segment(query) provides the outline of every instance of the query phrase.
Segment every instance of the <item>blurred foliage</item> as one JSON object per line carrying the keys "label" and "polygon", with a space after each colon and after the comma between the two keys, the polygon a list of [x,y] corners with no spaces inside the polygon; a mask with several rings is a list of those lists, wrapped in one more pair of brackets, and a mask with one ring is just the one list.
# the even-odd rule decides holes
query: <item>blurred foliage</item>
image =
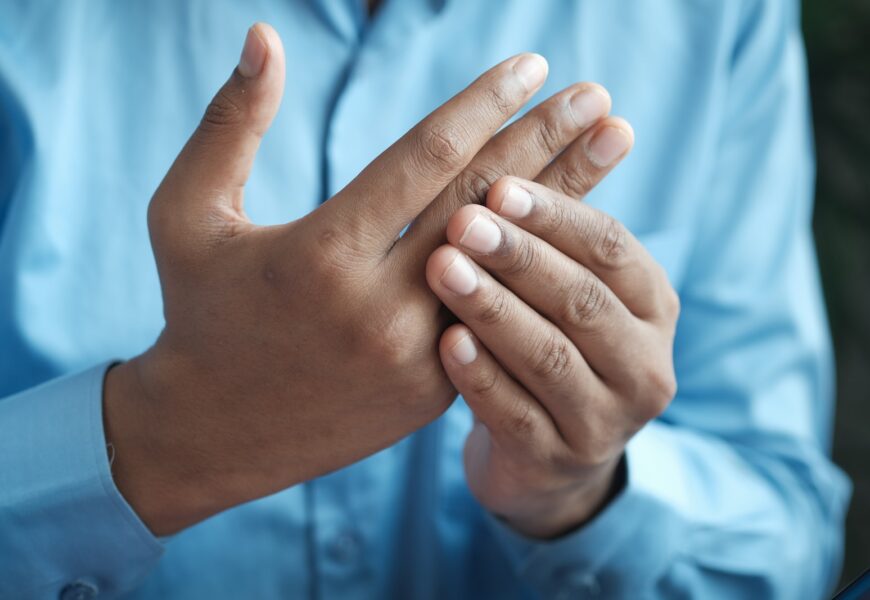
{"label": "blurred foliage", "polygon": [[828,309],[837,357],[838,406],[834,446],[834,459],[851,475],[855,488],[847,525],[847,547],[843,581],[851,580],[870,565],[870,0],[803,0],[803,22],[808,56],[818,159],[817,199],[814,226]]}

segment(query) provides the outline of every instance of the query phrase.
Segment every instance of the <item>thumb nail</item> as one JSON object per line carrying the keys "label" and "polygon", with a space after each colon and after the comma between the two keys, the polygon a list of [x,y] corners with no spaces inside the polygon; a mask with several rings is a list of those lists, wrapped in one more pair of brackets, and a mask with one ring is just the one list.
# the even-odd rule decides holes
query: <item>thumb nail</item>
{"label": "thumb nail", "polygon": [[265,60],[267,52],[266,43],[257,32],[257,25],[253,25],[248,31],[238,66],[238,70],[241,75],[248,78],[258,76],[262,70]]}

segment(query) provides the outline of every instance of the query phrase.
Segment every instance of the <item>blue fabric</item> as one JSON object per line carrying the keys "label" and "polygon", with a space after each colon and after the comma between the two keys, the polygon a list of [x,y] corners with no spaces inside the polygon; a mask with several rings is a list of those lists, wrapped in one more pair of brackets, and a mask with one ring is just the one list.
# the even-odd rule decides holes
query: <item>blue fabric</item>
{"label": "blue fabric", "polygon": [[[574,0],[500,1],[387,0],[370,23],[360,1],[206,2],[21,1],[0,4],[0,598],[48,598],[76,594],[137,598],[352,598],[701,597],[820,598],[837,576],[849,483],[828,457],[832,407],[831,357],[809,227],[814,172],[803,55],[795,1]],[[683,301],[674,354],[680,390],[670,410],[629,442],[625,489],[592,523],[560,539],[544,543],[522,538],[489,515],[469,496],[460,455],[472,418],[461,398],[441,419],[395,446],[339,472],[231,510],[165,540],[154,539],[113,485],[102,432],[101,387],[106,365],[144,351],[162,329],[160,291],[146,231],[146,203],[211,98],[235,65],[246,28],[257,19],[275,24],[287,49],[287,89],[280,113],[262,145],[247,191],[249,215],[260,224],[287,222],[316,208],[415,122],[495,62],[522,50],[538,51],[550,59],[550,77],[540,99],[577,80],[598,80],[612,91],[615,112],[630,120],[638,138],[633,154],[587,200],[625,222],[664,266]]]}

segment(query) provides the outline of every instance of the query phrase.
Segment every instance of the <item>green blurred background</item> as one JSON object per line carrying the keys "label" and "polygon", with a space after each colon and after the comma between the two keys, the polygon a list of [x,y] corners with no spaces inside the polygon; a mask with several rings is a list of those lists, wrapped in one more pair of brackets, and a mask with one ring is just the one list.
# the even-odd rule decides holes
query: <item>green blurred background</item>
{"label": "green blurred background", "polygon": [[837,360],[838,405],[834,446],[834,459],[851,475],[855,488],[847,523],[847,549],[842,582],[850,581],[870,565],[870,396],[870,0],[803,0],[803,21],[808,55],[819,168],[814,226]]}

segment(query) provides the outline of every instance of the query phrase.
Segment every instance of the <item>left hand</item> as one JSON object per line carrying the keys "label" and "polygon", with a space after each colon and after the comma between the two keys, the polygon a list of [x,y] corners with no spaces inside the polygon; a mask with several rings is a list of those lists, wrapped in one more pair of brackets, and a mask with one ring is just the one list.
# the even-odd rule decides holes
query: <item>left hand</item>
{"label": "left hand", "polygon": [[[538,538],[554,538],[583,524],[597,513],[613,493],[614,474],[629,438],[666,408],[677,390],[671,352],[680,303],[663,269],[623,225],[607,215],[539,183],[504,177],[489,190],[486,207],[471,204],[456,211],[446,228],[449,243],[432,253],[425,272],[431,288],[462,323],[451,326],[441,337],[440,354],[446,372],[475,415],[475,424],[465,446],[465,467],[471,491],[482,504],[521,533]],[[603,176],[591,161],[586,167],[587,188]]]}

